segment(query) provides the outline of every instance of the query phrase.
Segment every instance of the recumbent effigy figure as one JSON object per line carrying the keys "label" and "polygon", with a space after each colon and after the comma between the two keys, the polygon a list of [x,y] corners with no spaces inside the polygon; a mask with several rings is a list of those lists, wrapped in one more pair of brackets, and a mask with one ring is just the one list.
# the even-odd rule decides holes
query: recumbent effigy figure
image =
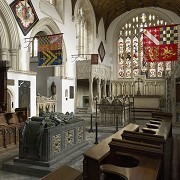
{"label": "recumbent effigy figure", "polygon": [[75,122],[82,121],[82,119],[78,118],[73,115],[73,113],[69,113],[67,112],[66,114],[55,112],[41,112],[39,117],[35,117],[35,116],[28,119],[24,124],[20,131],[19,153],[19,158],[24,159],[38,160],[42,160],[43,155],[42,153],[43,143],[42,145],[43,139],[43,135],[45,128],[47,131],[47,129],[59,126],[63,126],[67,124],[70,124]]}

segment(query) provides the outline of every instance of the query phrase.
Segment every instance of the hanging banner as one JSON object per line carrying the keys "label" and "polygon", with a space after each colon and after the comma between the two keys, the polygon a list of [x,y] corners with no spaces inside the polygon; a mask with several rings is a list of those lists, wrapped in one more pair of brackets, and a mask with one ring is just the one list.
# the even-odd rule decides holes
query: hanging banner
{"label": "hanging banner", "polygon": [[143,56],[145,61],[147,62],[151,62],[170,61],[177,61],[178,57],[178,26],[176,25],[164,25],[166,26],[148,27],[144,28],[143,35]]}
{"label": "hanging banner", "polygon": [[91,64],[98,64],[98,56],[99,58],[98,54],[91,54]]}
{"label": "hanging banner", "polygon": [[62,42],[63,34],[57,34],[53,35],[49,35],[36,37],[38,38],[38,66],[45,67],[60,65],[62,64]]}
{"label": "hanging banner", "polygon": [[28,33],[34,26],[39,20],[37,16],[36,12],[31,1],[32,0],[14,0],[10,5],[10,6],[19,26],[21,29],[23,34],[26,36]]}

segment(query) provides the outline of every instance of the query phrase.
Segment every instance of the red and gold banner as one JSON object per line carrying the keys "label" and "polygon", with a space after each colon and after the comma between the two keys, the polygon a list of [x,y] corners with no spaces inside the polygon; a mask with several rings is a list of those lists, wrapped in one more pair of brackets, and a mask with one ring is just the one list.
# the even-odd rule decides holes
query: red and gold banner
{"label": "red and gold banner", "polygon": [[39,63],[38,61],[38,66],[46,67],[48,66],[61,65],[62,63],[62,42],[63,34],[56,34],[54,35],[39,36],[38,39],[38,57]]}
{"label": "red and gold banner", "polygon": [[143,53],[144,59],[146,62],[150,62],[169,61],[177,61],[178,57],[178,29],[177,25],[165,25],[167,26],[148,27],[144,28],[143,37]]}

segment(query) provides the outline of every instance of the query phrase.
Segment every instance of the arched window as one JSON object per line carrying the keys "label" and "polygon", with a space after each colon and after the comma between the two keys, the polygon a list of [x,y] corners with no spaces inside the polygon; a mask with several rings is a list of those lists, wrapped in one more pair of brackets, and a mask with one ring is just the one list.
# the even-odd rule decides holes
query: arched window
{"label": "arched window", "polygon": [[140,13],[131,19],[130,19],[124,24],[120,30],[119,34],[118,45],[118,77],[119,79],[124,78],[132,78],[135,76],[133,75],[138,75],[145,74],[147,78],[162,78],[164,74],[164,73],[172,71],[171,70],[171,62],[163,62],[153,63],[155,62],[148,63],[144,61],[143,60],[143,47],[142,49],[143,41],[143,36],[142,32],[144,27],[154,26],[165,25],[167,24],[167,22],[157,15],[155,15],[147,12],[145,13]]}
{"label": "arched window", "polygon": [[86,55],[88,51],[87,43],[88,33],[87,33],[88,31],[87,22],[86,18],[84,14],[84,11],[82,7],[81,6],[78,10],[77,25],[77,36],[76,34],[77,40],[77,48],[78,54],[81,54],[81,57],[85,57],[85,53]]}
{"label": "arched window", "polygon": [[38,40],[35,36],[35,38],[33,38],[33,41],[32,39],[30,50],[31,48],[30,53],[30,57],[37,57],[38,55]]}
{"label": "arched window", "polygon": [[45,32],[40,31],[40,32],[37,33],[36,36],[31,39],[30,40],[30,57],[37,57],[38,55],[38,38],[36,37],[46,35]]}

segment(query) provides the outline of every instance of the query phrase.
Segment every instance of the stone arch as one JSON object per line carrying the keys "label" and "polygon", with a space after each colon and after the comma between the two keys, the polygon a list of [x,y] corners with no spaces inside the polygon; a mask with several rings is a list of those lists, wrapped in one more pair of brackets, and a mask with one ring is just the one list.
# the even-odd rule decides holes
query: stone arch
{"label": "stone arch", "polygon": [[61,32],[58,26],[55,22],[55,20],[54,22],[51,18],[45,17],[47,18],[44,18],[38,21],[37,23],[32,30],[31,35],[31,37],[34,37],[38,32],[43,31],[47,34],[56,34],[61,33]]}
{"label": "stone arch", "polygon": [[[58,34],[61,33],[61,32],[58,26],[55,21],[51,18],[45,17],[47,18],[44,18],[37,22],[37,23],[32,30],[30,37],[34,37],[37,33],[41,31],[48,35],[54,34]],[[64,41],[62,42],[63,44],[63,63],[61,67],[54,67],[54,75],[57,76],[65,76],[66,62],[67,58],[66,47]]]}
{"label": "stone arch", "polygon": [[0,20],[0,30],[1,28],[0,35],[0,46],[1,56],[1,60],[6,60],[10,62],[10,66],[15,69],[19,68],[18,67],[18,52],[20,48],[20,40],[16,20],[7,2],[5,1],[0,1],[0,15],[1,13]]}

